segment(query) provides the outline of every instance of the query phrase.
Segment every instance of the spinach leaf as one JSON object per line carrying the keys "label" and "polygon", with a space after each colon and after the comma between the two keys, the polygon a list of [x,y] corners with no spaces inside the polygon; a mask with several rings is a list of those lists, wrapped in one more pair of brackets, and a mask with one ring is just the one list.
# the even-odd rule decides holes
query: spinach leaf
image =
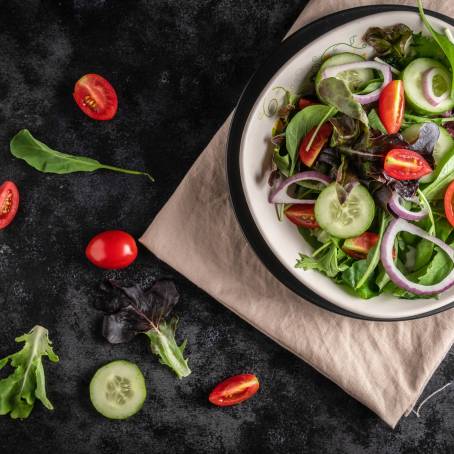
{"label": "spinach leaf", "polygon": [[451,98],[454,98],[454,45],[447,36],[438,32],[434,30],[424,13],[423,5],[422,0],[418,0],[418,5],[420,17],[427,29],[431,34],[433,38],[439,46],[443,51],[451,66],[452,77],[451,90]]}
{"label": "spinach leaf", "polygon": [[290,168],[290,158],[288,154],[289,153],[281,154],[280,148],[278,148],[274,150],[273,155],[273,160],[276,165],[278,169],[283,175],[287,177],[289,176]]}
{"label": "spinach leaf", "polygon": [[43,356],[47,356],[49,360],[55,363],[59,361],[58,356],[54,353],[47,329],[37,325],[28,333],[16,338],[16,342],[24,342],[23,349],[0,360],[0,370],[9,363],[16,370],[7,377],[0,380],[0,415],[5,415],[9,413],[11,418],[15,419],[18,418],[23,419],[29,416],[34,406],[36,399],[40,400],[47,409],[53,410],[53,407],[46,394],[45,383],[45,375],[42,360]]}
{"label": "spinach leaf", "polygon": [[438,45],[436,41],[432,37],[424,36],[423,37],[422,33],[412,34],[410,45],[406,56],[403,62],[403,66],[405,66],[415,59],[418,58],[430,58],[435,59],[439,61],[446,66],[449,66],[449,62],[447,61],[446,56],[443,51]]}
{"label": "spinach leaf", "polygon": [[[368,299],[377,296],[379,293],[378,288],[374,282],[372,274],[369,274],[368,269],[369,267],[368,260],[364,259],[356,261],[342,273],[342,280],[356,295],[364,299]],[[358,285],[360,281],[362,285]],[[367,276],[366,280],[363,279]]]}
{"label": "spinach leaf", "polygon": [[371,128],[376,130],[383,134],[387,134],[387,130],[386,130],[377,113],[375,109],[371,109],[368,115],[369,124]]}
{"label": "spinach leaf", "polygon": [[367,115],[360,103],[355,100],[352,93],[347,86],[344,81],[341,80],[334,77],[330,77],[322,80],[319,84],[319,94],[322,100],[336,109],[352,118],[359,120],[365,125],[368,125],[368,120]]}
{"label": "spinach leaf", "polygon": [[339,240],[332,237],[310,256],[301,254],[295,266],[297,268],[301,268],[305,270],[312,269],[317,270],[332,278],[336,277],[340,273],[346,270],[351,262],[351,258],[346,255],[339,246]]}
{"label": "spinach leaf", "polygon": [[454,179],[454,153],[444,164],[434,171],[439,173],[432,182],[421,191],[429,202],[443,189]]}
{"label": "spinach leaf", "polygon": [[313,105],[305,108],[296,114],[290,121],[286,130],[286,146],[291,163],[290,174],[293,174],[296,165],[298,148],[302,138],[307,135],[309,131],[331,118],[336,113],[335,110],[328,106],[322,105]]}
{"label": "spinach leaf", "polygon": [[382,292],[386,285],[390,282],[390,278],[382,264],[383,263],[379,263],[378,268],[377,266],[378,272],[375,282],[380,292]]}
{"label": "spinach leaf", "polygon": [[38,171],[46,173],[65,174],[76,172],[90,172],[102,169],[136,175],[145,175],[152,181],[154,181],[153,177],[147,173],[143,172],[125,169],[102,164],[96,160],[87,157],[67,154],[52,149],[43,143],[34,138],[27,129],[23,129],[14,136],[10,143],[10,150],[13,156],[23,160]]}
{"label": "spinach leaf", "polygon": [[[428,265],[425,273],[418,277],[418,282],[423,285],[432,285],[437,283],[444,279],[452,270],[453,266],[453,262],[445,252],[439,248],[435,247],[436,252],[432,260]],[[454,243],[449,246],[453,247]]]}
{"label": "spinach leaf", "polygon": [[110,299],[103,295],[95,302],[95,307],[105,312],[102,330],[103,335],[111,344],[125,343],[130,341],[138,334],[145,334],[149,339],[152,352],[160,358],[160,362],[172,369],[179,378],[188,376],[191,372],[188,365],[188,360],[184,358],[185,340],[181,345],[177,345],[175,334],[178,321],[176,317],[166,320],[173,308],[179,301],[179,294],[173,282],[166,279],[154,281],[150,288],[145,291],[138,285],[124,287],[113,281],[106,281],[100,289],[109,295]]}

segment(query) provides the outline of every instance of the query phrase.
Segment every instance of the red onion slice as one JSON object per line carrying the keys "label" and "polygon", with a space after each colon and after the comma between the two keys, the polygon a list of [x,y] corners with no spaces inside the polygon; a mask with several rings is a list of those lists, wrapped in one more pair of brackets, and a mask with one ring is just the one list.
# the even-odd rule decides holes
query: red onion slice
{"label": "red onion slice", "polygon": [[[423,206],[420,211],[414,212],[409,210],[402,206],[401,202],[403,200],[396,191],[394,191],[388,203],[388,206],[392,212],[401,218],[406,220],[413,221],[418,221],[422,219],[427,216],[429,212],[426,206]],[[416,200],[419,202],[419,199]]]}
{"label": "red onion slice", "polygon": [[407,279],[397,267],[394,261],[393,256],[394,241],[398,233],[404,231],[420,237],[424,239],[432,242],[443,250],[449,257],[454,262],[454,249],[436,237],[432,236],[422,229],[402,219],[398,218],[391,221],[383,237],[380,250],[381,260],[386,271],[392,281],[401,288],[418,295],[431,295],[443,292],[449,288],[454,284],[454,268],[441,282],[429,286],[415,283]]}
{"label": "red onion slice", "polygon": [[301,181],[310,180],[319,182],[327,186],[331,181],[331,179],[322,173],[315,171],[304,171],[296,174],[276,184],[271,191],[268,199],[270,203],[303,204],[311,204],[315,203],[315,200],[304,200],[295,198],[288,195],[287,192],[288,187],[293,184]]}
{"label": "red onion slice", "polygon": [[383,83],[380,88],[377,89],[368,94],[360,95],[353,94],[354,99],[363,104],[368,104],[377,101],[383,88],[392,81],[392,74],[390,65],[380,63],[373,61],[365,61],[363,62],[357,62],[334,66],[329,67],[324,70],[322,74],[322,78],[336,77],[341,72],[359,69],[374,69],[382,73],[383,77]]}
{"label": "red onion slice", "polygon": [[423,92],[426,99],[432,106],[437,106],[449,96],[449,90],[445,91],[442,95],[438,96],[434,94],[433,87],[433,79],[438,72],[439,76],[438,68],[434,67],[425,71],[422,75]]}

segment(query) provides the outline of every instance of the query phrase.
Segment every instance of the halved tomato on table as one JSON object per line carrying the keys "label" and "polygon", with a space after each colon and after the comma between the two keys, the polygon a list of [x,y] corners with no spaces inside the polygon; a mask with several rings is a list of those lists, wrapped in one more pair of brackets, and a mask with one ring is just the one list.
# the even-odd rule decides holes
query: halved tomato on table
{"label": "halved tomato on table", "polygon": [[[316,127],[310,130],[307,135],[303,139],[299,148],[299,155],[301,160],[306,166],[311,167],[314,163],[320,152],[330,138],[332,131],[332,127],[331,123],[327,122],[322,125],[319,130],[316,134],[313,141],[312,138],[316,130]],[[309,143],[312,141],[311,146],[307,150]]]}
{"label": "halved tomato on table", "polygon": [[454,181],[449,184],[449,185],[445,193],[444,200],[444,206],[446,217],[449,222],[453,227],[454,225]]}
{"label": "halved tomato on table", "polygon": [[392,149],[386,154],[384,162],[384,171],[390,176],[398,180],[416,180],[432,172],[432,169],[426,160],[418,153],[414,151],[405,149]]}
{"label": "halved tomato on table", "polygon": [[314,204],[294,204],[289,207],[285,210],[285,214],[289,220],[297,226],[312,229],[320,227],[315,218],[314,208]]}
{"label": "halved tomato on table", "polygon": [[17,186],[11,181],[5,181],[0,187],[0,230],[6,228],[14,219],[17,213],[19,205],[19,192]]}
{"label": "halved tomato on table", "polygon": [[246,400],[253,396],[259,390],[259,382],[256,376],[252,374],[241,374],[229,378],[218,384],[210,394],[209,396],[209,400],[212,404],[223,407],[237,404]]}
{"label": "halved tomato on table", "polygon": [[73,96],[77,104],[84,113],[95,120],[111,120],[115,115],[118,108],[118,99],[114,87],[103,77],[96,74],[86,74],[76,82],[74,89]]}
{"label": "halved tomato on table", "polygon": [[402,124],[405,102],[403,81],[399,80],[394,80],[385,87],[380,94],[378,106],[379,116],[388,134],[393,134],[398,132]]}

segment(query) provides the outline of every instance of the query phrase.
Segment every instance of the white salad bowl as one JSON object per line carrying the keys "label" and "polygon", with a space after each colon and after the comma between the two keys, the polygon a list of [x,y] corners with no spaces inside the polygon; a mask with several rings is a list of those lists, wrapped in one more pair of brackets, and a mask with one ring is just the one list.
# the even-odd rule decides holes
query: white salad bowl
{"label": "white salad bowl", "polygon": [[[281,222],[277,219],[275,207],[268,202],[269,185],[268,178],[271,167],[271,149],[270,141],[271,129],[276,117],[270,114],[282,99],[283,90],[277,87],[284,87],[296,93],[305,77],[327,49],[332,53],[346,51],[358,53],[367,57],[373,50],[362,42],[362,37],[368,28],[374,26],[381,27],[403,22],[416,32],[425,31],[416,8],[411,7],[382,5],[350,9],[323,18],[304,27],[282,43],[251,79],[238,104],[231,126],[227,151],[227,167],[230,193],[236,215],[246,237],[261,260],[278,279],[297,294],[311,302],[334,312],[354,317],[372,320],[398,320],[424,317],[454,306],[454,287],[435,298],[410,300],[400,299],[390,294],[384,294],[368,300],[357,298],[345,289],[317,271],[296,269],[295,265],[300,252],[310,254],[313,250],[300,235],[294,225],[285,219]],[[452,19],[433,12],[427,12],[433,25],[442,28],[451,28],[454,24]]]}

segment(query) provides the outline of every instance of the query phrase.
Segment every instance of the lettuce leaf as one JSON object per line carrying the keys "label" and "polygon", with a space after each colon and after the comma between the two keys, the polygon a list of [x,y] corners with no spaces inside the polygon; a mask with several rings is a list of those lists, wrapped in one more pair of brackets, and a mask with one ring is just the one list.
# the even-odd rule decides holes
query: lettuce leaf
{"label": "lettuce leaf", "polygon": [[[96,303],[95,307],[105,312],[103,323],[103,335],[111,344],[125,343],[130,341],[138,334],[145,334],[150,342],[151,352],[160,357],[160,362],[172,369],[179,378],[188,376],[191,372],[188,366],[188,360],[184,358],[183,354],[186,344],[186,340],[180,345],[176,344],[175,336],[178,319],[174,317],[168,321],[166,319],[179,300],[179,294],[174,283],[166,278],[154,282],[150,288],[145,291],[138,285],[127,287],[122,286],[114,281],[106,281],[101,288],[103,295]],[[106,298],[106,292],[111,298]]]}
{"label": "lettuce leaf", "polygon": [[0,370],[9,363],[11,367],[15,369],[9,376],[0,380],[0,415],[5,415],[9,413],[11,418],[15,419],[18,418],[23,419],[29,416],[33,408],[36,399],[40,400],[47,409],[53,410],[53,407],[46,394],[45,383],[45,375],[41,357],[46,356],[53,362],[58,362],[59,358],[53,351],[51,342],[48,335],[48,330],[42,327],[37,325],[28,333],[16,338],[16,342],[24,342],[23,348],[18,352],[10,355],[0,360]]}

